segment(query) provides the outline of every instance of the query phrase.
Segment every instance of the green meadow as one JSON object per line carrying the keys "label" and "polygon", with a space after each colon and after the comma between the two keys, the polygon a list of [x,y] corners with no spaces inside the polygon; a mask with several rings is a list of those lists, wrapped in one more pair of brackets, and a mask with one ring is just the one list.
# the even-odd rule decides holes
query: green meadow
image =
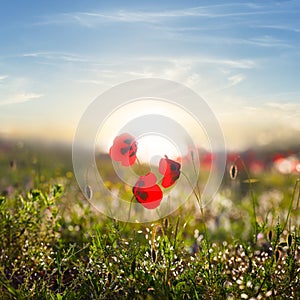
{"label": "green meadow", "polygon": [[[73,172],[71,147],[43,145],[16,141],[1,141],[0,146],[0,299],[7,299],[176,299],[300,299],[300,191],[299,172],[274,167],[272,151],[259,153],[261,165],[259,171],[247,163],[247,156],[242,164],[237,164],[237,174],[232,174],[232,164],[229,160],[221,186],[214,200],[200,210],[198,201],[193,195],[172,215],[152,223],[142,224],[132,224],[111,219],[95,210],[80,191]],[[107,185],[121,193],[132,194],[131,190],[126,190],[114,175],[109,156],[104,171],[109,179]],[[198,178],[200,186],[206,175],[204,169]],[[292,157],[299,159],[299,153],[295,152]]]}

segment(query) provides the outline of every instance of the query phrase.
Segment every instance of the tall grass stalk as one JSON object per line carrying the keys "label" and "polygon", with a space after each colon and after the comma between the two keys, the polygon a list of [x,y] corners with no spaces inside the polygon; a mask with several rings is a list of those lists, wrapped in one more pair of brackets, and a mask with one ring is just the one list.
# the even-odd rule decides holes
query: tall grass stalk
{"label": "tall grass stalk", "polygon": [[245,172],[247,177],[247,182],[249,183],[250,187],[250,193],[252,204],[252,226],[254,233],[254,241],[256,244],[257,240],[258,230],[257,215],[256,211],[257,201],[257,196],[254,190],[252,181],[253,181],[251,177],[247,167],[243,159],[239,156],[235,159],[235,162],[240,161]]}
{"label": "tall grass stalk", "polygon": [[182,174],[186,179],[188,183],[191,187],[194,195],[196,199],[200,210],[201,216],[203,223],[204,237],[204,241],[205,239],[207,250],[209,246],[209,242],[207,228],[204,210],[202,200],[202,196],[199,184],[199,174],[197,174],[196,166],[195,165],[194,154],[191,150],[191,154],[193,169],[194,175],[196,178],[196,185],[194,186],[191,181],[188,177],[184,172],[181,172]]}
{"label": "tall grass stalk", "polygon": [[[293,192],[291,197],[290,204],[288,210],[288,211],[285,222],[282,228],[282,233],[286,227],[292,211],[294,201],[296,194],[297,188],[300,181],[299,177],[294,184]],[[300,207],[299,206],[300,192],[300,188],[298,194],[297,199],[297,203],[296,208]]]}

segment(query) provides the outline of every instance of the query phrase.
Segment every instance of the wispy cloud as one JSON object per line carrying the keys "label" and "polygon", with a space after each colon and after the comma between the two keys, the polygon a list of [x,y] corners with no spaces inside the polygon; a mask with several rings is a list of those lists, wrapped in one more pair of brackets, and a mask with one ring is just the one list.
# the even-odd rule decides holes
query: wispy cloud
{"label": "wispy cloud", "polygon": [[1,82],[8,78],[8,75],[0,75],[0,85],[1,83]]}
{"label": "wispy cloud", "polygon": [[61,60],[67,62],[84,62],[82,63],[88,62],[88,60],[82,56],[70,53],[54,52],[28,52],[30,53],[25,53],[21,55],[22,57],[35,58],[39,58],[51,60]]}
{"label": "wispy cloud", "polygon": [[[248,15],[257,14],[257,11],[251,11],[239,12],[239,11],[223,13],[219,10],[225,7],[232,7],[233,5],[224,4],[222,5],[216,5],[200,6],[196,7],[177,10],[155,12],[122,10],[109,14],[105,13],[89,12],[74,13],[69,15],[75,17],[74,19],[82,22],[82,18],[88,18],[103,19],[108,21],[117,22],[140,22],[155,23],[167,19],[181,18],[190,17],[204,17],[215,18],[222,17],[243,16]],[[249,7],[248,5],[238,4],[237,7],[243,7],[241,6]]]}
{"label": "wispy cloud", "polygon": [[[265,104],[268,108],[280,111],[291,112],[289,113],[297,114],[299,117],[300,113],[300,103],[288,102],[268,102]],[[299,121],[300,123],[300,118]]]}
{"label": "wispy cloud", "polygon": [[112,67],[108,73],[100,69],[85,72],[83,77],[76,79],[76,82],[83,84],[107,86],[112,86],[121,82],[142,78],[162,78],[176,81],[188,86],[203,95],[213,95],[223,90],[236,86],[245,80],[248,69],[256,68],[258,64],[253,60],[228,59],[219,57],[212,57],[197,56],[193,57],[183,56],[174,56],[170,57],[164,56],[142,56],[130,59],[126,59],[126,64],[122,64]]}
{"label": "wispy cloud", "polygon": [[229,59],[222,59],[218,58],[214,59],[213,58],[209,59],[203,59],[202,62],[205,63],[221,65],[236,69],[251,69],[257,66],[257,62],[251,59],[235,59],[237,60]]}
{"label": "wispy cloud", "polygon": [[244,78],[246,78],[244,74],[235,74],[237,75],[230,76],[228,79],[230,83],[228,87],[231,87],[236,85],[240,83],[246,79]]}
{"label": "wispy cloud", "polygon": [[45,96],[43,94],[31,93],[23,93],[19,94],[16,94],[5,99],[6,100],[0,101],[0,106],[15,104],[23,103],[26,102],[41,98],[41,97]]}
{"label": "wispy cloud", "polygon": [[76,23],[79,25],[87,27],[94,27],[100,23],[109,22],[134,23],[145,23],[154,24],[181,18],[195,18],[199,17],[204,18],[224,18],[241,17],[257,15],[264,15],[279,12],[275,8],[254,4],[240,2],[242,3],[228,3],[213,5],[200,6],[174,10],[149,11],[137,10],[127,10],[127,9],[112,11],[98,11],[96,10],[92,11],[72,12],[48,16],[43,17],[42,21],[38,23],[42,25]]}
{"label": "wispy cloud", "polygon": [[[239,19],[235,21],[227,21],[222,23],[222,30],[220,30],[220,22],[210,22],[200,21],[197,26],[188,26],[175,24],[171,24],[172,26],[165,24],[151,25],[151,27],[161,38],[175,41],[179,40],[183,42],[192,43],[200,43],[214,46],[225,45],[225,47],[238,45],[256,47],[269,48],[273,47],[280,48],[290,48],[296,43],[283,36],[277,37],[271,33],[267,32],[263,36],[259,30],[253,30],[254,26],[251,26],[251,20],[247,21]],[[240,27],[248,31],[243,36],[237,37],[231,30],[236,27]],[[228,32],[225,35],[224,32]]]}
{"label": "wispy cloud", "polygon": [[140,61],[156,63],[169,63],[176,64],[180,62],[189,65],[195,65],[202,64],[215,65],[221,67],[226,67],[234,69],[252,69],[258,66],[258,62],[253,59],[235,59],[218,57],[208,56],[180,56],[176,57],[152,56],[143,56],[137,59]]}
{"label": "wispy cloud", "polygon": [[231,39],[232,43],[257,46],[262,47],[268,47],[285,48],[289,48],[292,46],[291,45],[283,40],[275,38],[271,36],[267,35],[263,36],[261,36],[248,39]]}
{"label": "wispy cloud", "polygon": [[76,82],[84,84],[100,85],[107,85],[107,82],[105,80],[93,79],[78,79],[80,80],[76,80]]}
{"label": "wispy cloud", "polygon": [[300,26],[298,27],[286,25],[280,25],[273,24],[269,25],[255,25],[251,26],[254,28],[265,29],[272,29],[282,31],[289,31],[293,32],[300,33]]}

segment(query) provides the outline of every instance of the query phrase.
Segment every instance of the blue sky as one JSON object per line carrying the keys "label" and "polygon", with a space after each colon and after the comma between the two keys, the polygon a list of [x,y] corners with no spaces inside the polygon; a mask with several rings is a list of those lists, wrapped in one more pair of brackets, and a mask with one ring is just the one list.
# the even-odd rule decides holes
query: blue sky
{"label": "blue sky", "polygon": [[251,1],[247,2],[215,1],[111,1],[42,1],[14,1],[2,1],[0,15],[0,118],[1,122],[0,136],[40,137],[67,141],[71,140],[80,117],[89,103],[107,89],[124,81],[145,77],[156,77],[174,80],[189,86],[207,101],[215,112],[223,128],[227,144],[233,148],[244,147],[254,144],[280,143],[294,139],[300,132],[300,1]]}

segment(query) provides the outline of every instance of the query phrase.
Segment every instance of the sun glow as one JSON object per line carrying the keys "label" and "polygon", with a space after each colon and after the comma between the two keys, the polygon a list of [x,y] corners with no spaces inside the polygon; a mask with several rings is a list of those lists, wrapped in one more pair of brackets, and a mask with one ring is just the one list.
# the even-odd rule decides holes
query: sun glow
{"label": "sun glow", "polygon": [[160,159],[166,155],[171,159],[175,159],[181,156],[182,154],[178,148],[174,143],[165,137],[153,134],[149,134],[141,137],[137,139],[138,147],[138,154],[139,160],[143,162],[148,163],[155,165],[158,165]]}
{"label": "sun glow", "polygon": [[167,155],[174,159],[185,154],[179,152],[186,152],[188,147],[192,145],[186,141],[190,140],[198,146],[209,148],[209,142],[205,133],[200,124],[186,111],[181,107],[169,102],[152,99],[143,99],[145,100],[134,101],[118,108],[109,115],[100,126],[97,139],[97,145],[102,151],[107,152],[113,141],[114,137],[123,132],[127,132],[134,136],[138,142],[138,146],[139,156],[141,160],[149,162],[149,157]]}

